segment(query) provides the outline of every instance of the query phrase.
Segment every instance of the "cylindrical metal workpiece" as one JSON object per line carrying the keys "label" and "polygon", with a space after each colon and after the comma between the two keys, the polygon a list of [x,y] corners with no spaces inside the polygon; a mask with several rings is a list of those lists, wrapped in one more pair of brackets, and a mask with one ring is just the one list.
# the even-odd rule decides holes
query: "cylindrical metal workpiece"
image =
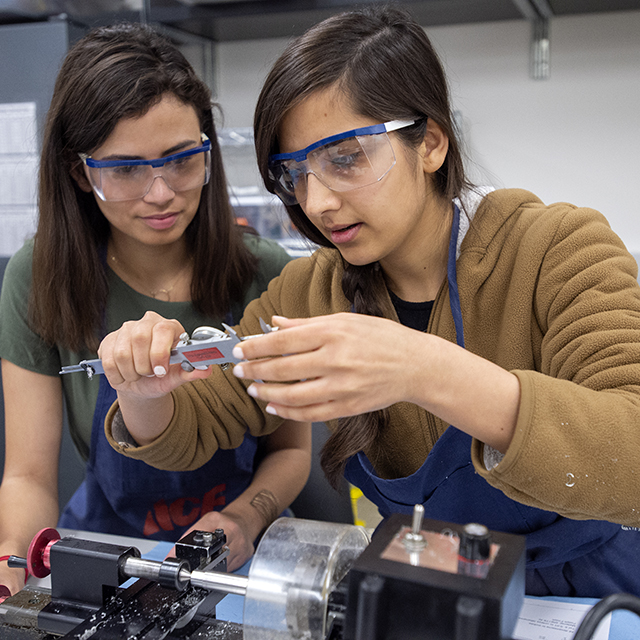
{"label": "cylindrical metal workpiece", "polygon": [[153,581],[157,581],[160,570],[161,563],[155,561],[134,557],[126,557],[122,570],[124,574],[128,577],[143,578],[148,579]]}
{"label": "cylindrical metal workpiece", "polygon": [[245,595],[247,589],[248,577],[241,575],[223,573],[219,571],[201,571],[197,570],[190,573],[191,585],[211,590],[215,590],[222,591],[229,594]]}
{"label": "cylindrical metal workpiece", "polygon": [[189,584],[189,564],[187,560],[172,557],[168,557],[162,562],[160,568],[158,582],[162,585],[180,591],[184,590]]}
{"label": "cylindrical metal workpiece", "polygon": [[[181,568],[179,575],[181,581],[189,582],[193,586],[200,587],[210,590],[215,590],[230,594],[245,595],[248,580],[246,576],[225,573],[218,571],[202,571],[198,570],[191,572]],[[156,561],[137,558],[127,558],[124,564],[124,573],[129,577],[144,578],[155,581],[159,581],[162,563]]]}

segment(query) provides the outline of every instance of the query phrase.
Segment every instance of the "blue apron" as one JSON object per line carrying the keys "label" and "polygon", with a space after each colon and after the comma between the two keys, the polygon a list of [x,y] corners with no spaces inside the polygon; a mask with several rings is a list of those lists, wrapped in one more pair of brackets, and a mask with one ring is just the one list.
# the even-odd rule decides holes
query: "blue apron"
{"label": "blue apron", "polygon": [[220,510],[237,498],[250,484],[257,464],[258,440],[247,431],[244,440],[238,448],[227,450],[219,449],[205,465],[193,471],[172,472],[159,470],[141,461],[128,458],[118,453],[109,445],[104,433],[104,421],[108,410],[116,399],[117,394],[109,384],[106,376],[102,375],[93,418],[90,452],[85,479],[64,509],[58,523],[60,527],[169,541],[177,541],[185,531],[206,513],[215,510]]}
{"label": "blue apron", "polygon": [[[603,597],[612,593],[625,592],[640,596],[640,549],[640,532],[608,522],[593,520],[570,520],[552,512],[530,507],[512,500],[477,474],[471,460],[471,437],[450,425],[433,447],[420,469],[408,477],[382,480],[375,472],[368,458],[361,452],[352,457],[346,465],[345,476],[348,481],[361,489],[364,495],[378,506],[381,516],[386,517],[393,513],[411,513],[415,504],[424,504],[426,518],[458,523],[479,522],[494,530],[526,535],[527,561],[526,594],[537,596],[556,596]],[[457,284],[456,257],[460,211],[455,205],[449,249],[447,272],[450,304],[455,326],[457,344],[464,348],[463,324]]]}

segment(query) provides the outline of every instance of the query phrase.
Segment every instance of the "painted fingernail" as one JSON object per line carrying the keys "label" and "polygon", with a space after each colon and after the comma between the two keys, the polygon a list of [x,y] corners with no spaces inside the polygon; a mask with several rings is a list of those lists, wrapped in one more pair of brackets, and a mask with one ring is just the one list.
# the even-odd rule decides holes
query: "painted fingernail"
{"label": "painted fingernail", "polygon": [[158,377],[162,377],[166,375],[166,369],[162,366],[155,366],[153,370],[155,375]]}
{"label": "painted fingernail", "polygon": [[257,388],[252,384],[247,388],[247,392],[251,397],[256,398],[258,397]]}
{"label": "painted fingernail", "polygon": [[272,415],[278,415],[276,410],[273,406],[269,405],[267,405],[265,409],[267,413],[268,413]]}
{"label": "painted fingernail", "polygon": [[237,345],[233,348],[232,353],[232,355],[236,358],[242,360],[246,359],[245,358],[242,349],[239,345]]}
{"label": "painted fingernail", "polygon": [[236,377],[243,378],[244,376],[244,370],[242,365],[239,364],[234,366],[233,371],[233,372]]}

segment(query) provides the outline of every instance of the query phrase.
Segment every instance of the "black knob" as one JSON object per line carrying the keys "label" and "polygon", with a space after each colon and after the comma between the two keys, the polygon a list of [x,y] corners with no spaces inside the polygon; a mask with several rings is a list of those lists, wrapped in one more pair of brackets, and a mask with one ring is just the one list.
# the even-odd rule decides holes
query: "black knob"
{"label": "black knob", "polygon": [[460,537],[459,555],[463,558],[470,561],[483,561],[489,559],[491,548],[490,534],[487,527],[481,524],[475,523],[469,523],[463,527]]}
{"label": "black knob", "polygon": [[491,545],[489,529],[485,526],[477,523],[469,523],[463,527],[460,537],[458,560],[458,573],[479,578],[486,578],[491,564]]}

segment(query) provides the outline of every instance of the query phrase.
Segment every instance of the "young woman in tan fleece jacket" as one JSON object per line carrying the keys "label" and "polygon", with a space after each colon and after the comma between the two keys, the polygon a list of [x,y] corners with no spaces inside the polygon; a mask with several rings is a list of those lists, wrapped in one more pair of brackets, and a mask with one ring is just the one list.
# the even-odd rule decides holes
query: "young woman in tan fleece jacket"
{"label": "young woman in tan fleece jacket", "polygon": [[321,455],[330,480],[344,474],[387,514],[423,503],[427,517],[459,522],[474,521],[527,536],[527,591],[532,594],[599,596],[618,591],[640,594],[640,577],[627,570],[640,556],[637,455],[640,450],[640,292],[635,261],[599,213],[565,204],[545,205],[528,191],[472,189],[466,181],[452,120],[444,72],[423,30],[402,11],[374,8],[335,16],[309,30],[286,49],[267,78],[256,108],[255,132],[258,161],[267,188],[281,197],[296,228],[322,247],[313,256],[293,261],[247,309],[238,329],[241,336],[259,333],[259,317],[272,322],[280,330],[240,344],[236,352],[244,361],[232,371],[185,372],[168,364],[169,352],[183,330],[179,323],[151,314],[107,337],[99,350],[105,370],[119,397],[106,420],[107,437],[117,450],[161,468],[188,469],[204,463],[218,449],[239,446],[247,427],[252,434],[270,433],[285,420],[327,420],[333,434]]}

